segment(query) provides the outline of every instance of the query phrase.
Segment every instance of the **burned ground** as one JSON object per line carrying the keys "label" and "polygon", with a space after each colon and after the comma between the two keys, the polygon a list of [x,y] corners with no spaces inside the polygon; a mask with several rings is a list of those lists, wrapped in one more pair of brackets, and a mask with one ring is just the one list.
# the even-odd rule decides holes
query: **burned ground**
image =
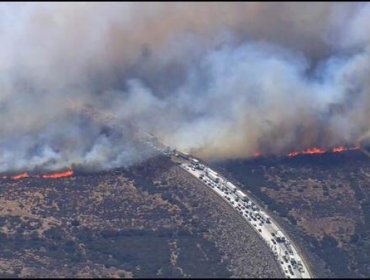
{"label": "burned ground", "polygon": [[282,277],[281,271],[268,247],[232,208],[199,181],[164,157],[157,157],[128,170],[116,170],[91,174],[76,173],[75,177],[57,180],[45,180],[32,178],[17,181],[1,180],[0,197],[0,276],[5,277],[191,277]]}
{"label": "burned ground", "polygon": [[235,180],[242,183],[241,187],[249,191],[275,213],[276,217],[305,251],[317,276],[348,277],[370,277],[370,190],[369,186],[370,170],[370,159],[359,151],[351,151],[346,153],[302,156],[294,158],[264,158],[246,161],[230,161],[215,164],[216,168],[224,172]]}

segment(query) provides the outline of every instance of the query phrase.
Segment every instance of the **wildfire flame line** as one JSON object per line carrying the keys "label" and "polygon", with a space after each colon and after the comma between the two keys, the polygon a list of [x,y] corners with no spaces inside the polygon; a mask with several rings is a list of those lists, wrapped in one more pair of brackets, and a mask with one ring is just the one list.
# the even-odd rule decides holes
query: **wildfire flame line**
{"label": "wildfire flame line", "polygon": [[357,147],[347,148],[343,146],[339,146],[332,149],[326,150],[327,149],[316,148],[308,149],[300,152],[296,151],[292,152],[288,154],[288,157],[295,157],[301,155],[313,155],[317,154],[334,153],[340,153],[352,150],[358,150],[361,148]]}
{"label": "wildfire flame line", "polygon": [[53,179],[58,179],[63,178],[72,177],[74,174],[73,170],[68,170],[68,171],[56,173],[41,175],[30,175],[26,172],[25,172],[21,174],[9,177],[7,176],[3,176],[0,178],[4,179],[8,179],[17,180],[28,178],[34,178]]}
{"label": "wildfire flame line", "polygon": [[65,172],[51,174],[47,175],[43,175],[42,178],[47,179],[56,179],[70,177],[74,175],[73,170],[69,170]]}
{"label": "wildfire flame line", "polygon": [[[295,151],[291,152],[286,156],[291,157],[296,157],[302,155],[313,155],[329,153],[340,153],[353,150],[360,150],[360,147],[356,146],[355,147],[347,148],[343,146],[338,146],[340,147],[335,147],[331,149],[326,149],[316,148],[316,147],[302,151]],[[9,177],[10,176],[3,176],[0,178],[5,179],[10,179],[17,180],[29,178],[57,179],[71,177],[74,175],[74,171],[71,169],[67,171],[49,174],[39,175],[29,175],[28,171],[21,174]],[[264,156],[261,152],[257,152],[253,154],[254,158],[257,158]]]}
{"label": "wildfire flame line", "polygon": [[26,172],[12,177],[11,177],[12,179],[17,180],[27,178],[28,178],[31,176]]}
{"label": "wildfire flame line", "polygon": [[[360,150],[360,147],[356,146],[355,147],[347,148],[343,146],[338,146],[340,147],[335,147],[331,149],[323,149],[315,147],[310,149],[307,149],[303,151],[295,151],[291,152],[286,156],[291,157],[296,157],[302,155],[314,155],[330,153],[341,153],[353,150]],[[252,156],[255,158],[261,157],[263,156],[262,153],[258,152],[257,152]]]}

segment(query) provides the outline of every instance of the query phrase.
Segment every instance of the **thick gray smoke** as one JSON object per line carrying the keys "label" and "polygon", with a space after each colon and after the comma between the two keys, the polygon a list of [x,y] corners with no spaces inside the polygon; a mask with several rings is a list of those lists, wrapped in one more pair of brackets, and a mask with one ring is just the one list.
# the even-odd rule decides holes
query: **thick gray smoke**
{"label": "thick gray smoke", "polygon": [[103,3],[0,3],[0,113],[0,172],[38,168],[57,169],[76,164],[98,169],[130,165],[152,155],[138,140],[138,130],[152,133],[173,147],[210,158],[240,158],[252,156],[257,151],[268,154],[279,154],[315,146],[330,147],[345,144],[350,145],[370,134],[370,3]]}

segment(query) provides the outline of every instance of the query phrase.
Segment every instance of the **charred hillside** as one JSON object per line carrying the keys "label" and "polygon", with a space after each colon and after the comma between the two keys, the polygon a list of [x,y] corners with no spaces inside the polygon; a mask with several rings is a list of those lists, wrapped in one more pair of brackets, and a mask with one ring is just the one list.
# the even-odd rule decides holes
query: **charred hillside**
{"label": "charred hillside", "polygon": [[329,273],[334,277],[367,277],[370,273],[370,190],[369,186],[370,168],[370,159],[358,150],[341,153],[333,153],[306,155],[301,155],[293,157],[268,157],[251,160],[231,161],[215,163],[218,169],[242,184],[242,187],[248,190],[268,207],[289,231],[304,250],[313,264],[313,268],[317,275],[324,277]]}
{"label": "charred hillside", "polygon": [[126,170],[120,169],[95,173],[77,172],[72,177],[49,180],[34,177],[17,180],[2,180],[0,186],[0,276],[5,277],[192,277],[281,277],[282,275],[274,258],[268,247],[238,215],[235,211],[210,190],[165,157],[157,157]]}

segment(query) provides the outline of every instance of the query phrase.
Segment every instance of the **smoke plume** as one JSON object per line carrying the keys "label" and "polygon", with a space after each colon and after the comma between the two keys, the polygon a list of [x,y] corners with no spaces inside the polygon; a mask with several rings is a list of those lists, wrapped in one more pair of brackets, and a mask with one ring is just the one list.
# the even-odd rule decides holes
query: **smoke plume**
{"label": "smoke plume", "polygon": [[312,147],[331,147],[339,145],[351,145],[370,134],[370,3],[104,3],[80,3],[0,3],[0,113],[0,171],[43,169],[55,170],[76,164],[90,168],[104,169],[131,165],[152,155],[155,152],[139,141],[138,130],[154,134],[172,147],[212,159],[248,158],[258,151],[267,154],[280,154]]}

